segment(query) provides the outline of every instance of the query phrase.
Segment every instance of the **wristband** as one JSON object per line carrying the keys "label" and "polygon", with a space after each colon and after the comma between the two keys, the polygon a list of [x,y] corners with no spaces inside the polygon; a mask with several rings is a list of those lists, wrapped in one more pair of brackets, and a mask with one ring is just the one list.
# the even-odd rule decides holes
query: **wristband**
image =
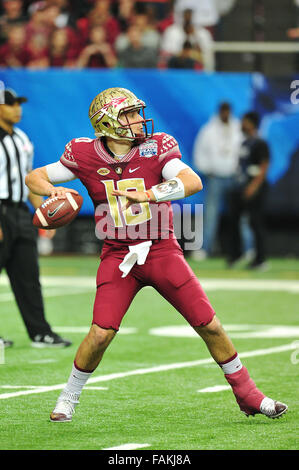
{"label": "wristband", "polygon": [[156,202],[169,201],[185,198],[185,190],[184,185],[180,178],[175,177],[171,179],[159,184],[152,187],[151,189],[156,199]]}
{"label": "wristband", "polygon": [[151,197],[148,191],[145,191],[145,193],[148,199],[148,201],[151,201]]}

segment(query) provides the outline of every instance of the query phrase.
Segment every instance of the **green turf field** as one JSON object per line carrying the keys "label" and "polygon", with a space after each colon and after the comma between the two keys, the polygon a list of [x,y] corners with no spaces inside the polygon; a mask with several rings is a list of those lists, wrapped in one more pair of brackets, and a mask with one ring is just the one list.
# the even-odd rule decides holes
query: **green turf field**
{"label": "green turf field", "polygon": [[123,322],[121,330],[108,349],[100,366],[83,392],[81,402],[71,423],[50,423],[49,416],[63,383],[67,380],[75,353],[89,326],[91,320],[94,292],[94,279],[98,262],[95,257],[52,257],[40,259],[44,295],[48,320],[58,333],[73,340],[73,345],[65,350],[32,349],[5,277],[1,275],[0,290],[0,334],[15,341],[14,347],[5,351],[5,364],[0,366],[0,449],[106,449],[134,443],[145,449],[163,450],[252,449],[298,449],[299,415],[298,373],[299,369],[299,260],[272,260],[268,272],[254,273],[241,268],[227,271],[221,259],[189,263],[200,278],[219,317],[229,333],[252,377],[264,393],[289,405],[289,412],[279,420],[272,420],[260,415],[248,419],[240,411],[230,390],[201,391],[208,388],[227,385],[222,372],[211,360],[203,341],[194,335],[177,312],[151,288],[143,289],[135,299]]}

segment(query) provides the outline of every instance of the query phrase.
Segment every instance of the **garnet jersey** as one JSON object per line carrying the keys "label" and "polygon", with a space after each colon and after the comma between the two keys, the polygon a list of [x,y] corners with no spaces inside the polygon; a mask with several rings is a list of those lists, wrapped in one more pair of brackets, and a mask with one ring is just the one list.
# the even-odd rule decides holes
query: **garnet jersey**
{"label": "garnet jersey", "polygon": [[163,181],[162,170],[166,163],[175,158],[181,159],[181,155],[177,141],[170,135],[163,133],[155,133],[152,137],[145,140],[142,144],[135,146],[124,156],[119,159],[112,157],[105,147],[102,139],[77,138],[68,143],[60,160],[62,164],[71,170],[81,181],[87,189],[95,208],[96,233],[99,238],[122,241],[127,244],[135,244],[143,240],[167,238],[174,238],[173,221],[171,202],[135,204],[126,210],[122,209],[126,198],[113,196],[112,193],[115,189],[143,191],[147,190]]}

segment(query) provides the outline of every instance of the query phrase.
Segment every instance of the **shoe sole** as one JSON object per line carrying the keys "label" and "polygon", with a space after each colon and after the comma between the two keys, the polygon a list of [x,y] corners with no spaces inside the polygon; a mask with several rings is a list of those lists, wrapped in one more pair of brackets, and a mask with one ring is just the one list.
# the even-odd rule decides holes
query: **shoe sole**
{"label": "shoe sole", "polygon": [[66,422],[70,422],[72,421],[72,417],[68,419],[69,418],[53,419],[52,419],[50,415],[50,421],[53,422],[57,423]]}
{"label": "shoe sole", "polygon": [[270,269],[270,265],[265,263],[266,264],[255,266],[248,266],[247,269],[252,271],[256,271],[263,272],[268,271]]}
{"label": "shoe sole", "polygon": [[246,261],[241,257],[242,258],[239,258],[231,263],[229,263],[227,264],[227,268],[230,269],[240,268]]}
{"label": "shoe sole", "polygon": [[251,417],[249,416],[255,417],[256,414],[262,414],[262,415],[267,417],[271,419],[277,419],[281,417],[282,417],[282,415],[286,413],[288,409],[288,407],[286,404],[286,408],[279,413],[275,415],[267,415],[263,413],[247,414],[247,413],[243,411],[243,412],[246,416],[247,417]]}
{"label": "shoe sole", "polygon": [[276,419],[281,417],[281,416],[287,412],[288,408],[287,404],[286,407],[286,408],[279,413],[275,415],[271,416],[264,415],[272,419]]}

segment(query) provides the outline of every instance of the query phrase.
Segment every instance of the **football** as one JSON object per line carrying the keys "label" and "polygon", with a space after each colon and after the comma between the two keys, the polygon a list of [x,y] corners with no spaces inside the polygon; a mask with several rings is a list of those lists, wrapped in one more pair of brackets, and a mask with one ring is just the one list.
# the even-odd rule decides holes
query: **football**
{"label": "football", "polygon": [[33,218],[33,225],[39,228],[48,229],[55,229],[64,226],[68,224],[76,217],[80,210],[83,202],[83,199],[81,195],[67,192],[65,199],[54,197],[46,199],[43,203],[35,212]]}

